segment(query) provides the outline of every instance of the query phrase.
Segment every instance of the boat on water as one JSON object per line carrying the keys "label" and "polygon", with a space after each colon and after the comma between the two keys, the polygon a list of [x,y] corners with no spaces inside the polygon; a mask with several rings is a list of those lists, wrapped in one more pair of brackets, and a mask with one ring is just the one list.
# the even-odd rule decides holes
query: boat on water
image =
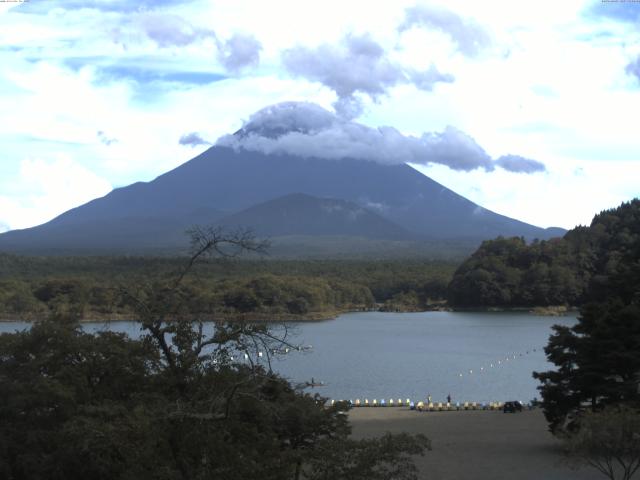
{"label": "boat on water", "polygon": [[312,388],[325,386],[328,385],[324,382],[305,382],[305,385]]}
{"label": "boat on water", "polygon": [[297,385],[299,389],[300,388],[311,388],[322,387],[327,385],[327,383],[322,381],[317,381],[313,378],[310,379],[312,380],[303,382]]}

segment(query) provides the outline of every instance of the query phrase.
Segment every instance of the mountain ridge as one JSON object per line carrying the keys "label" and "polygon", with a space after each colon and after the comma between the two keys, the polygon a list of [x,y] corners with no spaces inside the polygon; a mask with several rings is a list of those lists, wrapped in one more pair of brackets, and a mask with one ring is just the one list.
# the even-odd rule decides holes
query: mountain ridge
{"label": "mountain ridge", "polygon": [[[437,239],[470,239],[478,242],[501,235],[545,239],[559,234],[565,230],[544,229],[492,212],[459,195],[405,164],[385,165],[371,161],[350,159],[332,160],[296,157],[283,154],[271,155],[219,146],[213,146],[191,160],[149,182],[139,182],[114,190],[107,195],[70,210],[43,225],[0,235],[0,250],[16,252],[27,251],[31,252],[59,250],[74,251],[141,248],[177,248],[185,243],[184,230],[195,224],[211,224],[265,202],[294,193],[346,202],[356,205],[416,236]],[[285,232],[271,231],[276,236]]]}

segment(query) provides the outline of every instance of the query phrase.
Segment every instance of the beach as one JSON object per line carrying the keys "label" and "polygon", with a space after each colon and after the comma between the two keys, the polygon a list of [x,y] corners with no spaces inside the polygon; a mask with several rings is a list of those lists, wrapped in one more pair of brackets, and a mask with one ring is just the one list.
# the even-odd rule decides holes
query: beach
{"label": "beach", "polygon": [[512,414],[505,414],[499,411],[417,412],[403,407],[361,407],[350,410],[349,418],[353,427],[353,438],[364,438],[378,436],[386,433],[422,433],[432,441],[432,451],[426,452],[425,457],[416,457],[416,463],[419,468],[421,479],[438,480],[594,480],[605,478],[594,469],[586,466],[576,470],[569,467],[563,456],[560,444],[547,430],[547,424],[540,409]]}

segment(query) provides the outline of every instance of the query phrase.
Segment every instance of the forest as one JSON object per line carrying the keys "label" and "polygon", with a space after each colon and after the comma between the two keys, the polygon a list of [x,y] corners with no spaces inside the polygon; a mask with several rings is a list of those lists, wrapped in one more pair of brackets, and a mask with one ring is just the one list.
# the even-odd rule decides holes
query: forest
{"label": "forest", "polygon": [[[267,258],[262,259],[218,258],[196,265],[192,275],[181,287],[191,314],[212,319],[228,319],[237,318],[257,320],[316,319],[327,318],[346,311],[369,310],[417,311],[433,308],[446,298],[446,288],[457,265],[441,261],[419,260],[282,260]],[[2,254],[0,258],[0,316],[7,319],[40,319],[52,314],[73,313],[82,319],[135,319],[135,311],[123,292],[172,275],[183,266],[185,259],[176,257],[29,257]]]}
{"label": "forest", "polygon": [[589,227],[579,226],[566,233],[564,237],[527,244],[522,238],[500,238],[483,242],[479,249],[457,269],[448,288],[448,302],[454,307],[529,307],[555,305],[579,306],[591,300],[614,278],[622,278],[625,270],[629,269],[639,259],[630,255],[640,242],[640,200],[636,199],[616,208],[604,211],[594,217]]}

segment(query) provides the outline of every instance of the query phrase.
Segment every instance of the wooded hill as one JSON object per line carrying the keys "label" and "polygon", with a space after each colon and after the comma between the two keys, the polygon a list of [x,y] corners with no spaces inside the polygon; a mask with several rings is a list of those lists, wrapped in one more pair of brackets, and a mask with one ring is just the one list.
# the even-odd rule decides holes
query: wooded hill
{"label": "wooded hill", "polygon": [[[183,301],[191,314],[214,318],[241,316],[252,319],[325,318],[344,311],[374,309],[413,311],[427,309],[430,303],[445,299],[447,285],[456,266],[452,263],[422,260],[412,261],[392,261],[320,260],[316,261],[216,259],[199,265],[181,288]],[[152,283],[163,282],[184,267],[185,258],[121,257],[33,257],[0,255],[0,315],[6,319],[20,319],[43,318],[53,313],[62,314],[71,312],[85,319],[135,318],[134,309],[121,292],[135,290]]]}
{"label": "wooded hill", "polygon": [[[604,211],[594,217],[589,227],[580,226],[566,233],[564,237],[527,244],[523,238],[500,238],[483,242],[479,249],[456,270],[448,289],[448,300],[451,305],[457,307],[525,307],[555,305],[577,306],[589,301],[611,287],[610,279],[625,278],[624,272],[640,262],[640,200],[635,199],[614,209]],[[625,289],[624,285],[615,285],[620,289]]]}

